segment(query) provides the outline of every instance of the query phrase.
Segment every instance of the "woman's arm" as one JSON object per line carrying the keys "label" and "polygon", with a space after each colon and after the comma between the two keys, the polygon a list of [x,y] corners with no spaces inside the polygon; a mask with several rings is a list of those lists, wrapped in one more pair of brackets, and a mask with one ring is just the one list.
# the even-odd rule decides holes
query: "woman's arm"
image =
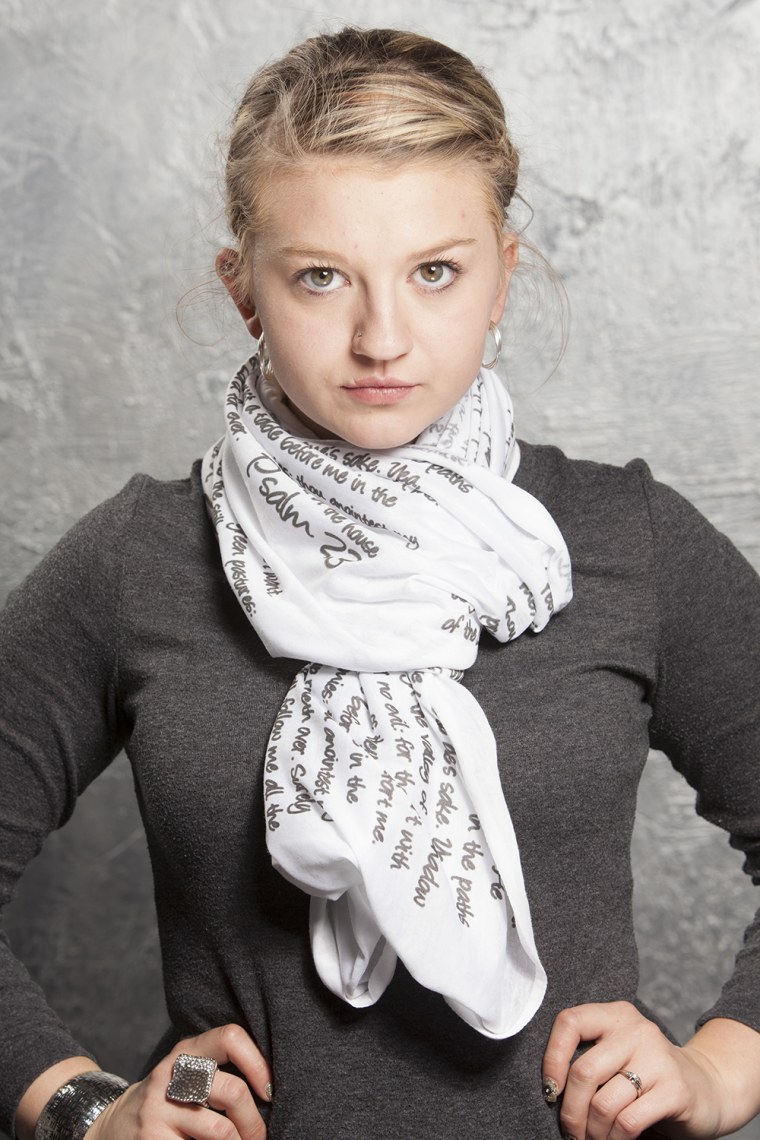
{"label": "woman's arm", "polygon": [[[12,598],[0,619],[0,786],[15,791],[0,801],[0,905],[11,897],[16,881],[49,832],[67,819],[79,794],[124,744],[126,733],[116,661],[119,638],[122,566],[129,563],[134,516],[142,484],[135,480],[121,494],[83,520],[43,562]],[[175,1047],[144,1080],[134,1084],[102,1111],[87,1132],[88,1140],[207,1140],[262,1140],[266,1129],[254,1098],[271,1099],[271,1070],[254,1041],[240,1025],[227,1025],[210,1030]],[[0,1127],[15,1127],[19,1140],[32,1140],[41,1111],[58,1090],[78,1075],[99,1069],[49,1007],[37,986],[0,938],[0,989],[3,994],[0,1043]],[[213,1078],[208,1106],[172,1103],[166,1096],[176,1056],[182,1051],[216,1060],[220,1068]],[[229,1062],[242,1076],[235,1076],[220,1069]]]}
{"label": "woman's arm", "polygon": [[[48,833],[65,822],[75,805],[77,796],[121,748],[124,738],[115,674],[121,570],[140,487],[137,481],[77,525],[11,596],[0,618],[0,785],[5,791],[0,802],[0,908],[12,898],[18,878],[41,848]],[[2,996],[0,1050],[0,1126],[9,1130],[22,1094],[45,1100],[49,1082],[54,1093],[69,1074],[59,1064],[92,1070],[97,1067],[48,1005],[42,993],[13,954],[6,939],[0,938],[0,989]]]}
{"label": "woman's arm", "polygon": [[[657,596],[659,674],[652,698],[651,743],[666,753],[696,791],[698,812],[732,834],[732,843],[747,853],[746,870],[760,882],[760,790],[757,779],[757,758],[760,751],[760,709],[756,698],[760,681],[760,583],[756,574],[728,540],[673,491],[653,482],[642,466],[641,473],[652,525],[652,564]],[[760,1113],[760,1032],[760,979],[760,914],[746,937],[732,976],[701,1028],[682,1048],[671,1043],[650,1020],[626,1001],[583,1005],[562,1011],[555,1021],[544,1058],[545,1091],[550,1099],[563,1094],[561,1117],[564,1133],[575,1140],[627,1140],[654,1126],[656,1135],[694,1140],[728,1135]]]}

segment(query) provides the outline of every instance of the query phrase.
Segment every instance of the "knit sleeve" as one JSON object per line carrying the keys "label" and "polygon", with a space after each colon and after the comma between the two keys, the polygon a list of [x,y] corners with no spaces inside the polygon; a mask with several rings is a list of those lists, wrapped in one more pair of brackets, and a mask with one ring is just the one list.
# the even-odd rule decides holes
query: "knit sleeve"
{"label": "knit sleeve", "polygon": [[[138,477],[113,499],[96,509],[69,532],[10,598],[0,620],[0,904],[6,906],[26,865],[38,854],[47,835],[68,820],[79,794],[119,751],[125,738],[118,700],[118,616],[122,574],[130,527],[142,484]],[[5,934],[0,935],[0,1126],[10,1133],[16,1104],[29,1084],[45,1069],[70,1055],[88,1055],[48,1006],[40,990],[12,954]]]}
{"label": "knit sleeve", "polygon": [[[697,793],[696,806],[699,815],[728,832],[731,845],[745,853],[744,870],[760,885],[760,578],[735,547],[675,491],[655,483],[646,471],[642,477],[649,502],[654,537],[659,617],[659,665],[650,734],[652,746],[664,752]],[[700,1018],[699,1024],[715,1016],[737,1019],[760,1031],[760,910],[746,932],[733,972],[716,1004]]]}

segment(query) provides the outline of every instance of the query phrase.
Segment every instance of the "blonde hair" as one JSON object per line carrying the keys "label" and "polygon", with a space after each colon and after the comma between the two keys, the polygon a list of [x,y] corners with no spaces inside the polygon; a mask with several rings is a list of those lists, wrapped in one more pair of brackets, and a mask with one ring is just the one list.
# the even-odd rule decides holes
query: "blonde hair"
{"label": "blonde hair", "polygon": [[503,105],[493,86],[466,56],[436,41],[416,34],[390,29],[345,29],[309,39],[258,72],[251,81],[234,117],[226,167],[227,221],[238,244],[238,257],[226,269],[241,299],[248,299],[252,244],[263,219],[263,189],[275,170],[288,169],[313,156],[360,157],[390,165],[412,160],[471,161],[482,176],[486,199],[498,233],[505,227],[508,207],[516,190],[519,158],[508,133]]}

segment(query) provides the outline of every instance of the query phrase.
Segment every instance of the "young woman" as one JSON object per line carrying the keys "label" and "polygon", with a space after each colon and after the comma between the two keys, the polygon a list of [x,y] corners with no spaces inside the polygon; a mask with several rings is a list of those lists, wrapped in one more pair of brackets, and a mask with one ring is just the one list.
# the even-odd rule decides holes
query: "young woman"
{"label": "young woman", "polygon": [[729,1134],[760,1111],[760,952],[751,934],[731,981],[690,1042],[678,1047],[636,999],[637,963],[631,916],[630,841],[638,781],[650,744],[665,751],[699,791],[701,809],[757,862],[760,585],[742,557],[687,504],[635,462],[624,469],[570,461],[552,448],[517,446],[508,396],[491,371],[519,244],[508,219],[519,167],[497,94],[474,66],[452,49],[409,33],[348,30],[308,41],[254,77],[235,118],[226,176],[232,242],[216,266],[258,347],[228,386],[224,435],[184,482],[161,484],[140,476],[71,532],[11,600],[3,625],[3,778],[15,801],[4,807],[1,874],[12,879],[120,747],[130,754],[152,857],[171,1028],[136,1085],[98,1070],[6,951],[2,960],[3,1019],[13,1058],[0,1083],[19,1140],[304,1137],[557,1137],[621,1140],[656,1126],[661,1136],[703,1138]]}

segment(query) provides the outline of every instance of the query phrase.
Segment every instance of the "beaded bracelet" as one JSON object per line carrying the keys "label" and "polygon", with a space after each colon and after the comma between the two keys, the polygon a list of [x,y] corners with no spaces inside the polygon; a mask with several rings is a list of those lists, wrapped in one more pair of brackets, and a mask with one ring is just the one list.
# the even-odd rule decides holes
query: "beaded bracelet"
{"label": "beaded bracelet", "polygon": [[115,1075],[97,1070],[76,1075],[56,1091],[44,1107],[35,1129],[35,1140],[83,1140],[87,1131],[99,1115],[129,1087],[127,1081]]}

